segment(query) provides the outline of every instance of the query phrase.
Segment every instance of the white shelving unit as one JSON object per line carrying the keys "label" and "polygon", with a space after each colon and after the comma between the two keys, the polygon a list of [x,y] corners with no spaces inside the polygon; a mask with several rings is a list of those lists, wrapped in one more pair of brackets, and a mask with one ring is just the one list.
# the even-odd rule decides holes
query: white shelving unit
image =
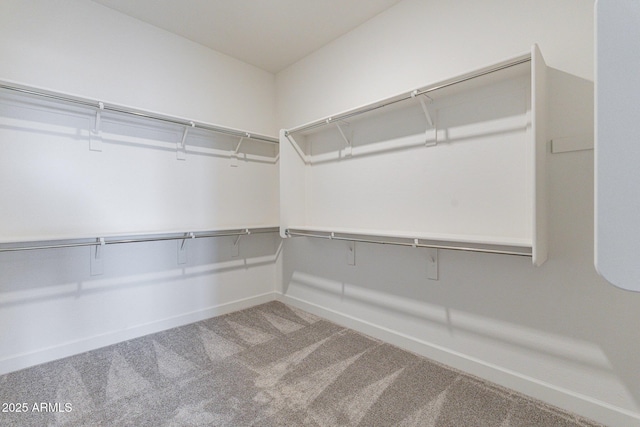
{"label": "white shelving unit", "polygon": [[0,87],[0,192],[5,199],[0,214],[0,252],[59,247],[86,246],[159,240],[181,240],[200,237],[237,236],[278,231],[277,187],[278,138],[114,104],[12,82],[1,81]]}
{"label": "white shelving unit", "polygon": [[546,229],[545,160],[547,147],[544,128],[546,121],[546,65],[536,45],[530,52],[400,95],[280,132],[280,232],[282,237],[305,236],[369,242],[511,254],[531,256],[535,265],[541,265],[547,257]]}

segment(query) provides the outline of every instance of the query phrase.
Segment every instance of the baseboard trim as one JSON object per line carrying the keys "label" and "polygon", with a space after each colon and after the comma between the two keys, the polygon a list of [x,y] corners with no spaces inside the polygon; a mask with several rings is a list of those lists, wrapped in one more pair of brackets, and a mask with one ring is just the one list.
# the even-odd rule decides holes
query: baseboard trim
{"label": "baseboard trim", "polygon": [[16,355],[0,360],[0,375],[16,371],[55,360],[93,350],[128,340],[159,332],[225,314],[244,309],[275,300],[277,296],[273,291],[263,294],[222,304],[144,324],[122,330],[111,332],[61,344],[32,352]]}
{"label": "baseboard trim", "polygon": [[279,301],[320,316],[328,320],[360,332],[470,374],[516,391],[549,404],[611,426],[640,426],[640,414],[620,408],[582,394],[550,384],[522,374],[481,360],[401,333],[367,321],[290,296],[278,292],[275,298]]}

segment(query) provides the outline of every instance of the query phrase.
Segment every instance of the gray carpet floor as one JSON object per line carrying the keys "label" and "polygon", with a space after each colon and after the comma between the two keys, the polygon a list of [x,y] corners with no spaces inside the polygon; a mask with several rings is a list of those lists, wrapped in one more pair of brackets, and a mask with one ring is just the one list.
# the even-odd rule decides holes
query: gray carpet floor
{"label": "gray carpet floor", "polygon": [[[0,377],[0,403],[14,403],[13,412],[0,412],[0,426],[356,426],[515,427],[524,426],[563,427],[592,426],[596,424],[478,379],[278,302],[272,302],[248,309],[140,338],[9,374]],[[16,404],[27,411],[18,413]]]}

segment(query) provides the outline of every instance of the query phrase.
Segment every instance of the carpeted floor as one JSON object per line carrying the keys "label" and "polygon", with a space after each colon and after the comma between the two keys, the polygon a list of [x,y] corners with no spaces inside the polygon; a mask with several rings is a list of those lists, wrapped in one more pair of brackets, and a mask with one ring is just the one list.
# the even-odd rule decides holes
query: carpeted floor
{"label": "carpeted floor", "polygon": [[597,425],[515,393],[447,368],[423,358],[277,302],[270,303],[5,375],[0,377],[0,426],[338,426],[470,426],[510,427],[523,426],[568,427]]}

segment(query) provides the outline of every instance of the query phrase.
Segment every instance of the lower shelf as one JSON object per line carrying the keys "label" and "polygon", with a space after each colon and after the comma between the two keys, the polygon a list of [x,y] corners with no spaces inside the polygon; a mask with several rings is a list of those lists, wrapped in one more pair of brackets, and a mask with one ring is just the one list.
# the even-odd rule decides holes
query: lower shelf
{"label": "lower shelf", "polygon": [[303,237],[322,238],[331,240],[354,241],[368,243],[441,249],[488,253],[502,254],[532,257],[533,252],[531,243],[526,242],[516,239],[507,239],[501,240],[489,238],[480,238],[459,236],[429,235],[422,233],[413,233],[402,231],[395,232],[336,228],[336,229],[303,227],[290,227],[283,231],[287,237]]}

